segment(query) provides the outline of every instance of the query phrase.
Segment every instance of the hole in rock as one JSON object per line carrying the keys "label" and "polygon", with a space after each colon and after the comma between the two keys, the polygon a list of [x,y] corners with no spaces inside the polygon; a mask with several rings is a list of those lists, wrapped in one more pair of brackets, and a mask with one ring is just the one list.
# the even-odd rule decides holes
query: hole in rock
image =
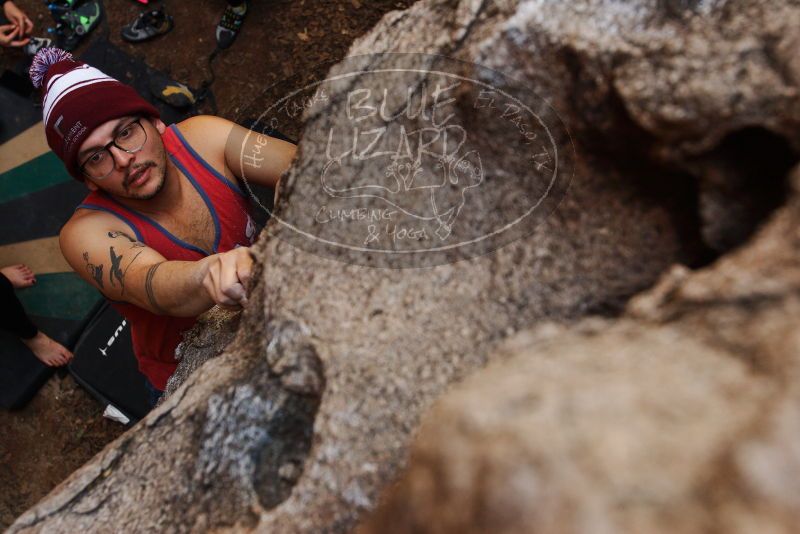
{"label": "hole in rock", "polygon": [[[239,522],[254,522],[255,515],[242,513],[257,499],[262,508],[271,509],[289,497],[292,489],[302,475],[314,435],[314,423],[325,386],[324,367],[304,327],[291,321],[272,320],[268,322],[266,328],[240,323],[239,330],[258,332],[264,339],[254,339],[249,349],[234,348],[232,352],[242,350],[252,358],[246,372],[208,398],[207,410],[202,412],[204,421],[196,426],[197,434],[190,440],[198,444],[194,481],[206,487],[226,487],[225,492],[208,492],[199,496],[198,506],[207,513],[208,523],[203,528],[230,526]],[[262,320],[248,315],[247,319],[259,324]]]}
{"label": "hole in rock", "polygon": [[727,135],[715,149],[687,162],[699,181],[699,210],[702,227],[702,237],[712,250],[720,254],[744,243],[772,213],[786,201],[788,186],[786,179],[789,171],[798,161],[798,154],[794,152],[786,139],[762,127],[747,127]]}
{"label": "hole in rock", "polygon": [[[798,155],[785,138],[761,126],[749,126],[729,133],[714,147],[706,152],[675,162],[667,163],[655,156],[660,141],[633,120],[618,94],[614,93],[606,103],[608,107],[605,115],[599,115],[587,104],[577,101],[585,118],[578,123],[588,124],[585,130],[576,132],[575,141],[579,151],[590,154],[599,169],[611,169],[610,175],[618,174],[634,195],[649,205],[664,207],[680,242],[679,256],[676,260],[694,269],[705,267],[725,253],[746,242],[774,211],[785,203],[788,191],[787,174],[798,161]],[[614,298],[590,303],[583,312],[613,317],[622,310],[631,294],[621,294]],[[585,117],[606,119],[595,122]]]}
{"label": "hole in rock", "polygon": [[787,174],[800,158],[785,138],[761,126],[748,126],[729,133],[711,150],[672,164],[665,164],[653,156],[653,150],[659,141],[651,134],[643,130],[631,117],[618,94],[613,93],[609,103],[616,116],[611,135],[596,132],[588,139],[587,146],[632,179],[640,192],[667,207],[680,236],[685,256],[682,260],[688,267],[697,268],[707,265],[726,252],[744,243],[772,213],[786,201],[788,191]]}
{"label": "hole in rock", "polygon": [[254,483],[261,505],[265,508],[272,508],[287,498],[302,473],[307,456],[312,444],[314,420],[318,406],[318,401],[294,395],[287,403],[286,409],[271,421],[268,431],[273,439],[272,444],[261,450],[258,458]]}

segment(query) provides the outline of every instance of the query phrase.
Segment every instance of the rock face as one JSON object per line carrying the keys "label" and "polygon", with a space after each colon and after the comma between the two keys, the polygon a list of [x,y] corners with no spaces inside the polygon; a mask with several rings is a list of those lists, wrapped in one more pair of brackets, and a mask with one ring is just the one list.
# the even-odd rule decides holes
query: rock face
{"label": "rock face", "polygon": [[589,319],[569,327],[549,323],[508,340],[487,369],[471,377],[441,399],[427,417],[412,450],[409,469],[363,532],[735,532],[795,532],[800,521],[798,396],[800,293],[800,166],[793,173],[795,191],[789,204],[778,212],[749,245],[699,272],[676,267],[652,290],[633,298],[624,317],[616,320]]}
{"label": "rock face", "polygon": [[[313,229],[315,208],[330,202],[331,193],[364,186],[389,170],[377,159],[362,158],[354,172],[333,167],[318,148],[332,127],[352,128],[351,83],[329,84],[326,100],[309,108],[297,160],[283,180],[274,219],[254,247],[260,266],[248,308],[226,353],[204,364],[150,415],[15,522],[11,531],[260,529],[266,532],[346,532],[375,507],[382,489],[397,476],[422,414],[450,385],[483,366],[504,338],[549,319],[568,325],[591,313],[617,314],[632,295],[650,286],[675,262],[695,267],[748,238],[766,213],[783,203],[785,177],[799,143],[796,43],[800,10],[790,2],[422,1],[405,12],[394,12],[351,48],[352,54],[399,51],[451,56],[464,62],[458,75],[491,76],[471,61],[507,75],[491,79],[495,90],[515,94],[520,84],[548,102],[563,128],[552,138],[553,161],[569,163],[568,190],[549,217],[542,217],[513,243],[431,263],[424,254],[410,254],[401,268],[373,267],[350,250],[311,247],[298,242],[294,228]],[[532,483],[554,507],[529,520],[506,487],[497,496],[501,522],[517,514],[529,521],[552,521],[562,504],[590,502],[581,524],[630,524],[608,514],[608,500],[583,500],[582,484],[614,480],[616,490],[606,498],[635,499],[640,488],[644,507],[651,501],[701,506],[686,496],[703,458],[718,458],[719,444],[736,437],[777,387],[746,358],[729,358],[720,330],[708,329],[723,346],[705,340],[682,340],[687,351],[673,359],[669,350],[670,329],[638,331],[637,319],[597,324],[608,335],[593,352],[608,356],[595,369],[586,333],[561,333],[570,340],[544,360],[523,361],[542,399],[523,398],[522,408],[539,404],[527,420],[547,430],[528,429],[524,436],[509,422],[507,440],[497,442],[498,476],[510,470],[502,451],[530,442],[531,458],[553,459],[551,474],[520,470],[512,484],[527,489]],[[469,129],[467,153],[478,153],[485,181],[482,200],[464,205],[456,225],[436,214],[440,228],[454,234],[496,221],[542,184],[538,161],[520,164],[521,129],[494,122],[475,106],[475,93],[458,91],[443,109]],[[791,460],[777,437],[791,433],[791,402],[740,460],[756,474],[774,458]],[[673,480],[659,480],[652,452],[605,429],[622,428],[614,414],[622,410],[666,459],[679,456],[686,462]],[[417,77],[401,78],[403,89],[432,85],[430,56],[369,56],[371,70],[398,66]],[[674,404],[617,377],[620,372],[642,382],[667,381]],[[735,163],[757,156],[771,161],[757,178]],[[613,345],[632,338],[655,348],[648,356],[632,348],[617,355]],[[730,514],[757,513],[723,494],[703,497],[730,507]],[[652,468],[616,478],[630,453]],[[573,463],[581,454],[597,454],[599,469],[587,475]],[[326,242],[351,238],[352,225],[324,229]],[[763,495],[782,492],[776,478],[759,478]],[[658,425],[667,418],[687,439],[660,434]],[[385,86],[366,75],[354,79],[377,95]],[[556,435],[563,447],[528,439],[541,433]],[[320,187],[320,178],[336,170],[334,188]],[[445,188],[445,205],[464,193],[456,187]],[[471,177],[478,161],[467,158],[462,181]],[[589,417],[586,428],[569,425],[573,416]],[[557,486],[538,485],[537,477],[550,476]],[[407,186],[409,167],[394,166]],[[549,398],[559,383],[570,395]],[[633,519],[644,525],[653,519],[644,512]],[[697,381],[684,384],[683,372],[697,374]],[[630,405],[640,398],[646,404],[639,412]],[[688,351],[704,353],[696,362]]]}

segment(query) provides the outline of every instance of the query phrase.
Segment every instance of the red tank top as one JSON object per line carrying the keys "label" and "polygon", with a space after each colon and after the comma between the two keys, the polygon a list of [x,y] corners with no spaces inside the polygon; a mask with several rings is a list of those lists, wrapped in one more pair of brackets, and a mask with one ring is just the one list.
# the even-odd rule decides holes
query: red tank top
{"label": "red tank top", "polygon": [[[161,137],[169,158],[197,190],[211,214],[215,233],[213,250],[207,251],[179,239],[151,218],[124,206],[102,191],[94,191],[87,196],[77,209],[89,209],[109,212],[125,222],[135,234],[137,239],[160,253],[168,260],[195,261],[214,253],[225,252],[239,246],[250,246],[256,235],[256,226],[249,214],[250,204],[240,189],[226,179],[200,156],[188,143],[175,125],[171,125]],[[134,352],[137,358],[140,370],[157,389],[164,390],[168,379],[176,369],[175,350],[185,332],[195,323],[196,319],[160,316],[132,304],[118,301],[110,302],[124,316],[130,325]]]}

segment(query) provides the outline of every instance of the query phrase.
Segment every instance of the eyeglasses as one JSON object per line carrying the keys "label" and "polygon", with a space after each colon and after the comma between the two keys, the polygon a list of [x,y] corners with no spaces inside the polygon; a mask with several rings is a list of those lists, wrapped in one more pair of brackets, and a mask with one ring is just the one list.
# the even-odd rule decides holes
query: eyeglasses
{"label": "eyeglasses", "polygon": [[105,178],[113,172],[115,164],[113,156],[110,151],[110,147],[113,146],[130,154],[140,151],[146,142],[147,136],[145,129],[140,123],[141,117],[129,123],[118,132],[113,140],[87,158],[80,166],[81,172],[88,177],[98,180]]}

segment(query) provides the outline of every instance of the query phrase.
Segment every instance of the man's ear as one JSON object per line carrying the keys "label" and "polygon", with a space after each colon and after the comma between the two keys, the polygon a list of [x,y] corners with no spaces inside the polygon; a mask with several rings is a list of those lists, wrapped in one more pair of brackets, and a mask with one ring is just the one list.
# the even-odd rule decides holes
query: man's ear
{"label": "man's ear", "polygon": [[153,118],[151,119],[150,119],[152,123],[160,134],[162,134],[166,131],[167,127],[164,122],[157,118]]}

